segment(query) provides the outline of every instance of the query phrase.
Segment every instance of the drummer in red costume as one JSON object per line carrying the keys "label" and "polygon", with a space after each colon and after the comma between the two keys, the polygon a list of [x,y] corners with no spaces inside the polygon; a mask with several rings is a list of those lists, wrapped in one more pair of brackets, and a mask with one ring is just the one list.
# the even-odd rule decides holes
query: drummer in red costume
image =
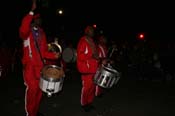
{"label": "drummer in red costume", "polygon": [[94,41],[94,28],[91,26],[87,26],[85,29],[85,35],[81,37],[78,43],[77,50],[77,66],[78,70],[81,74],[82,85],[81,96],[81,105],[85,112],[88,112],[94,109],[93,102],[95,95],[95,88],[96,86],[93,81],[94,77],[95,74],[98,68],[100,62],[99,58],[99,54],[98,51],[97,46]]}
{"label": "drummer in red costume", "polygon": [[42,92],[40,88],[39,89],[40,72],[44,64],[43,65],[45,57],[46,58],[53,59],[57,59],[61,56],[60,55],[59,53],[52,53],[48,52],[46,37],[45,33],[41,27],[41,21],[40,16],[39,14],[35,14],[36,7],[36,2],[37,1],[33,0],[31,11],[24,17],[20,26],[19,32],[20,36],[23,40],[23,56],[22,60],[23,66],[23,72],[24,80],[26,87],[25,104],[26,116],[43,116],[38,112],[40,104],[40,103],[42,96]]}

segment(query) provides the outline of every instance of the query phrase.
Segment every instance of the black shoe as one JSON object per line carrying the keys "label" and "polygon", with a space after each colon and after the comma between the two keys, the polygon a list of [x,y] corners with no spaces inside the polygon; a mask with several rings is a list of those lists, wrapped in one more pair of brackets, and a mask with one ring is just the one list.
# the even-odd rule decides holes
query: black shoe
{"label": "black shoe", "polygon": [[90,110],[89,105],[85,105],[83,107],[82,105],[82,109],[86,112],[89,112]]}
{"label": "black shoe", "polygon": [[82,107],[85,112],[89,112],[96,109],[95,108],[93,105],[89,104],[87,105],[82,106]]}
{"label": "black shoe", "polygon": [[45,115],[39,112],[38,111],[37,116],[45,116]]}
{"label": "black shoe", "polygon": [[101,95],[95,96],[98,98],[103,98],[104,94],[99,94]]}
{"label": "black shoe", "polygon": [[89,105],[90,110],[96,110],[96,109],[93,105]]}

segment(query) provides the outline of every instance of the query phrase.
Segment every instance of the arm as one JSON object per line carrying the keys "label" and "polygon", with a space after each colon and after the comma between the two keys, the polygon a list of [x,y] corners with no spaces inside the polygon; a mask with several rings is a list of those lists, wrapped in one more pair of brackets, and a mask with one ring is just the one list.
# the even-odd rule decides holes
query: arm
{"label": "arm", "polygon": [[29,13],[29,14],[26,15],[23,19],[19,29],[19,34],[22,39],[27,39],[27,37],[28,37],[30,33],[30,29],[31,23],[33,19],[34,11],[36,8],[36,0],[33,0],[33,2],[31,10]]}
{"label": "arm", "polygon": [[61,55],[61,53],[57,53],[49,52],[48,50],[48,46],[46,38],[46,36],[43,31],[44,40],[43,38],[43,51],[44,51],[43,55],[45,59],[49,59],[54,60],[58,59]]}
{"label": "arm", "polygon": [[88,52],[88,47],[85,40],[84,42],[83,39],[81,40],[80,41],[77,48],[77,56],[80,61],[85,61],[89,59],[91,57],[89,53],[88,54],[89,50]]}
{"label": "arm", "polygon": [[34,13],[31,11],[30,10],[29,14],[26,15],[23,19],[19,30],[19,34],[22,39],[27,39],[28,35],[29,37],[30,32],[30,28]]}

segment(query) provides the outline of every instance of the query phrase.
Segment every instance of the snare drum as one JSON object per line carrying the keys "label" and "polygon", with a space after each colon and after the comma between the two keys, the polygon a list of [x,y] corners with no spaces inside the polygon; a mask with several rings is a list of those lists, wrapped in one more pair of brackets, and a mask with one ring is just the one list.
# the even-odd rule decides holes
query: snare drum
{"label": "snare drum", "polygon": [[114,85],[117,84],[117,83],[120,78],[120,73],[116,70],[110,67],[102,66],[100,67],[99,67],[94,77],[94,83],[101,87],[106,88],[110,88]]}
{"label": "snare drum", "polygon": [[64,79],[65,76],[64,73],[63,69],[55,65],[48,65],[44,66],[44,67],[41,72],[41,76],[39,85],[42,91],[48,94],[48,96],[50,96],[54,93],[56,93],[62,90]]}

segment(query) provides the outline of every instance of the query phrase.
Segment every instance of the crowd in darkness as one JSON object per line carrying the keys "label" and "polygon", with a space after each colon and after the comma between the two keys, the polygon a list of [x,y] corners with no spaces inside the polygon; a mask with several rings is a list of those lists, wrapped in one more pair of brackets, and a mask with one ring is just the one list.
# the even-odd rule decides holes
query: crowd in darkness
{"label": "crowd in darkness", "polygon": [[8,35],[5,33],[1,31],[0,36],[0,53],[1,57],[0,58],[1,74],[0,78],[3,78],[9,76],[12,72],[16,72],[17,71],[16,75],[17,74],[21,72],[18,71],[22,70],[18,68],[21,68],[21,64],[20,59],[22,54],[21,47],[22,44],[20,43],[23,42],[19,40],[15,35],[15,34]]}

